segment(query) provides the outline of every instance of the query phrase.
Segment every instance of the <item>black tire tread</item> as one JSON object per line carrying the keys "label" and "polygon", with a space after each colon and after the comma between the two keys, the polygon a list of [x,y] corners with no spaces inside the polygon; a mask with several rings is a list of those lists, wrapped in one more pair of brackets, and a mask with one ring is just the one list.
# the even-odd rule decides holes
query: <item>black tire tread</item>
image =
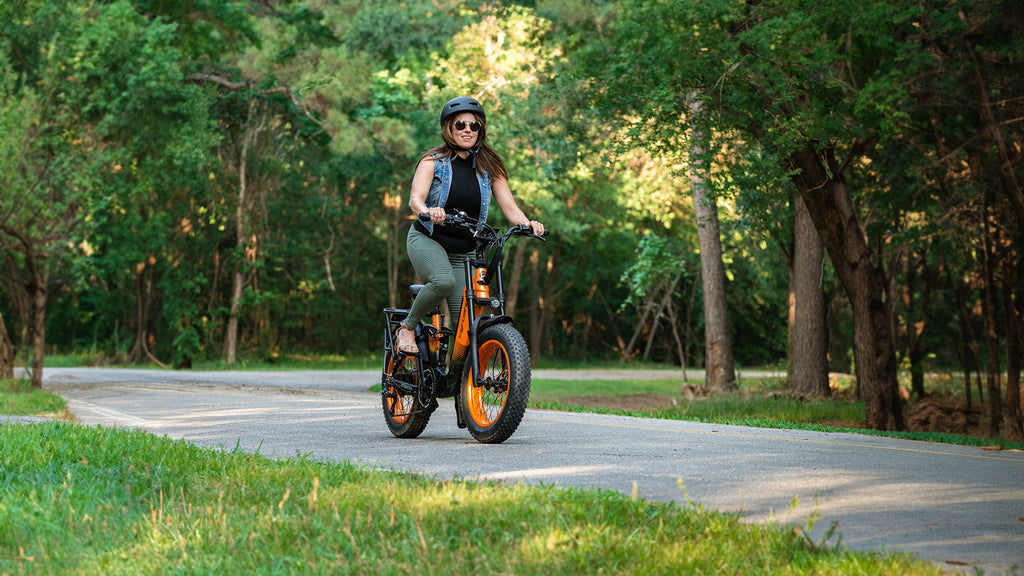
{"label": "black tire tread", "polygon": [[[469,395],[465,389],[460,395],[469,430],[473,437],[479,442],[489,444],[501,443],[508,439],[517,429],[524,417],[529,398],[531,381],[531,370],[529,350],[521,334],[509,324],[497,324],[485,328],[478,339],[478,347],[492,340],[498,341],[505,349],[509,359],[510,389],[501,413],[496,421],[489,426],[483,427],[476,424],[470,415],[468,404]],[[467,361],[462,380],[462,386],[469,386],[469,376],[473,370]]]}

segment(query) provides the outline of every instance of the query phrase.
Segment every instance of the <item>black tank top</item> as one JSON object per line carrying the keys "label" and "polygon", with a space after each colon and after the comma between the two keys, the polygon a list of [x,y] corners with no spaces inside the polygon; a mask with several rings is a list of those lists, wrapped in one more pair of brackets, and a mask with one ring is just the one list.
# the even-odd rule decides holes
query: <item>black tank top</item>
{"label": "black tank top", "polygon": [[[444,207],[447,214],[452,214],[461,211],[473,219],[478,219],[480,214],[481,196],[479,184],[471,156],[465,159],[453,155],[451,160],[452,170],[452,181],[447,199]],[[458,230],[435,224],[432,238],[444,247],[447,252],[460,254],[474,251],[475,242],[467,231]],[[418,221],[414,224],[420,232],[428,234],[425,227]]]}

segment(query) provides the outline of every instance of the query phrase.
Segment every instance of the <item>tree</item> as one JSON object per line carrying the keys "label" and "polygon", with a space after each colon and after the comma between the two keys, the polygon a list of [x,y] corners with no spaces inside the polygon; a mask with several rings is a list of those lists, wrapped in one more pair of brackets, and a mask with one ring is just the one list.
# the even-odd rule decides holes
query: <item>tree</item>
{"label": "tree", "polygon": [[[843,131],[842,114],[859,128],[867,125],[850,102],[842,108],[844,83],[833,82],[829,65],[848,56],[829,52],[837,43],[821,45],[820,34],[845,34],[849,27],[837,25],[837,15],[854,13],[852,6],[826,9],[795,2],[759,7],[760,3],[711,2],[695,4],[630,4],[623,22],[617,26],[616,49],[630,69],[646,69],[656,85],[644,91],[657,95],[667,111],[659,120],[669,125],[677,115],[671,100],[696,89],[705,98],[721,135],[745,134],[784,166],[803,199],[854,309],[858,381],[867,403],[867,421],[872,428],[903,428],[902,413],[897,394],[896,365],[885,271],[864,230],[847,179],[851,161],[870,149],[872,134],[855,132],[840,147],[834,138]],[[882,7],[870,15],[880,22],[893,16]],[[887,74],[887,69],[868,70],[868,74]]]}
{"label": "tree", "polygon": [[[706,384],[714,390],[727,390],[735,387],[735,376],[726,307],[725,275],[722,260],[722,243],[718,219],[717,194],[710,184],[715,148],[710,144],[712,127],[698,92],[703,88],[696,86],[671,85],[675,79],[663,72],[665,66],[671,67],[676,56],[674,46],[648,41],[647,34],[657,37],[658,32],[649,32],[648,15],[632,14],[617,21],[607,45],[595,42],[586,49],[582,73],[595,77],[581,96],[585,106],[596,108],[606,122],[636,126],[645,132],[643,139],[652,151],[685,165],[693,199],[704,293]],[[608,51],[616,54],[612,64],[608,64]],[[645,70],[645,74],[636,74],[635,70]]]}
{"label": "tree", "polygon": [[690,148],[688,173],[696,218],[701,259],[701,273],[704,296],[705,334],[705,384],[709,389],[722,392],[737,388],[727,314],[724,266],[722,260],[722,246],[718,215],[718,207],[713,195],[709,194],[707,182],[709,170],[705,164],[707,151],[704,140],[702,102],[694,95],[689,95]]}
{"label": "tree", "polygon": [[[1024,88],[1024,76],[1019,65],[1024,53],[1020,40],[1024,24],[1019,17],[1019,7],[1011,1],[978,2],[950,11],[944,2],[925,3],[915,24],[920,33],[911,37],[920,42],[920,51],[927,56],[913,67],[907,90],[913,99],[907,108],[909,141],[917,155],[929,161],[919,169],[933,204],[940,207],[932,211],[940,229],[966,231],[949,241],[965,263],[969,285],[956,278],[961,309],[971,296],[979,298],[985,345],[979,353],[973,351],[979,340],[970,336],[963,369],[969,374],[985,353],[989,433],[997,434],[1004,422],[1010,435],[1021,435],[1019,320],[1021,296],[1020,273],[1020,248],[1024,243],[1024,194],[1021,187],[1022,174],[1021,149],[1024,133],[1019,120],[1024,114],[1024,103],[1014,96]],[[975,331],[973,313],[961,313],[964,335]],[[1005,405],[1001,403],[1004,353],[1008,370]]]}
{"label": "tree", "polygon": [[37,12],[36,17],[56,24],[45,39],[35,39],[27,35],[8,39],[6,53],[39,50],[46,44],[46,59],[39,68],[23,71],[31,82],[12,80],[10,74],[19,67],[3,67],[5,82],[0,124],[5,128],[0,145],[6,165],[0,176],[0,245],[13,261],[20,285],[31,304],[31,319],[22,319],[30,328],[33,353],[31,385],[41,387],[46,341],[46,312],[53,280],[59,273],[61,259],[73,257],[77,245],[81,246],[89,208],[97,191],[91,175],[93,163],[98,156],[98,139],[88,123],[97,118],[88,111],[94,105],[83,92],[81,79],[75,75],[73,61],[76,52],[87,48],[95,38],[90,35],[86,16],[73,7],[65,9],[26,3],[20,6],[0,7],[0,15],[5,21],[14,14],[4,12],[21,10]]}

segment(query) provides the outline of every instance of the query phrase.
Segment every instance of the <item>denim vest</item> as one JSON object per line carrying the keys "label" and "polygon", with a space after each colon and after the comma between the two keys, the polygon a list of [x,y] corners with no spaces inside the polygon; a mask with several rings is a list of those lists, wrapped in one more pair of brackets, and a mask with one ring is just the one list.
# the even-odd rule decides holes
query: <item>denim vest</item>
{"label": "denim vest", "polygon": [[[434,174],[432,183],[427,196],[426,207],[443,207],[447,200],[453,176],[453,172],[450,159],[437,155],[433,156],[434,164]],[[491,198],[491,178],[485,172],[482,176],[478,171],[476,174],[480,189],[481,204],[479,222],[486,222],[488,209]],[[420,222],[432,236],[434,223],[430,222]]]}

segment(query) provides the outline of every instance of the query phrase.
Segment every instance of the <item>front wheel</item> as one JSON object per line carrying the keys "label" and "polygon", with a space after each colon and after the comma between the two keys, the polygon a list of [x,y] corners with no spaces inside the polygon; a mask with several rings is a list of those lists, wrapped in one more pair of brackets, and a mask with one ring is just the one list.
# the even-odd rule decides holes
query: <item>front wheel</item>
{"label": "front wheel", "polygon": [[475,385],[471,363],[467,362],[463,374],[460,398],[462,410],[468,428],[473,437],[481,443],[501,443],[513,434],[522,420],[528,401],[531,382],[531,372],[529,354],[525,341],[519,332],[509,324],[497,324],[483,329],[478,339],[479,362],[482,377],[480,386]]}

